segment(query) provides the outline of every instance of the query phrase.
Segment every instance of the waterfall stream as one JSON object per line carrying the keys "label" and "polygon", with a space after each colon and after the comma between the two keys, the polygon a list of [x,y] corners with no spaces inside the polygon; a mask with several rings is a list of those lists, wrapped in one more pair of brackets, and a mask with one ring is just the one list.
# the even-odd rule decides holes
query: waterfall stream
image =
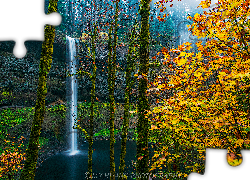
{"label": "waterfall stream", "polygon": [[71,76],[67,77],[67,88],[68,92],[67,96],[68,106],[67,105],[68,110],[68,114],[67,118],[69,127],[68,146],[69,144],[69,154],[72,155],[78,153],[77,142],[77,129],[73,129],[73,127],[76,121],[77,117],[77,79],[75,73],[76,75],[77,62],[75,57],[76,55],[75,39],[68,36],[66,36],[68,58],[68,71]]}

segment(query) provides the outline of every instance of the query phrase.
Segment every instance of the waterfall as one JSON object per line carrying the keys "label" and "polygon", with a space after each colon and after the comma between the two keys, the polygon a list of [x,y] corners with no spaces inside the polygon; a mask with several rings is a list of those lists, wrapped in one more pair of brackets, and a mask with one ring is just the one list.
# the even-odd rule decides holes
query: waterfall
{"label": "waterfall", "polygon": [[191,34],[192,33],[188,31],[188,29],[187,25],[190,25],[188,21],[186,20],[182,20],[184,21],[179,22],[177,26],[177,34],[179,35],[176,35],[180,37],[178,39],[177,45],[181,45],[186,42],[192,42],[192,39],[190,39]]}
{"label": "waterfall", "polygon": [[77,117],[77,80],[76,75],[72,74],[76,74],[77,63],[76,58],[76,54],[75,39],[68,36],[66,36],[66,52],[68,53],[67,57],[68,67],[67,69],[70,75],[74,76],[71,76],[67,77],[67,82],[66,86],[67,90],[67,118],[68,124],[67,122],[68,134],[68,140],[69,150],[68,150],[70,155],[74,155],[74,154],[78,153],[77,144],[77,129],[73,129],[73,127],[76,121]]}

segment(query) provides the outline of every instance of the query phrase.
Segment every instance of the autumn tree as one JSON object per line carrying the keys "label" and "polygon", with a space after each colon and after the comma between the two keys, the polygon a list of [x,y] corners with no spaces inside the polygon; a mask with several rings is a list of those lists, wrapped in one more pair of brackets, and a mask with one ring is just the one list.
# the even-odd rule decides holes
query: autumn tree
{"label": "autumn tree", "polygon": [[[164,54],[165,58],[165,71],[161,76],[157,77],[154,85],[157,85],[161,94],[171,89],[173,96],[160,102],[159,106],[152,109],[152,111],[148,114],[151,118],[151,137],[154,142],[157,138],[160,149],[154,156],[157,160],[151,170],[162,164],[171,162],[169,151],[170,146],[175,146],[175,159],[180,158],[181,154],[177,152],[180,147],[186,148],[191,146],[197,150],[202,151],[206,148],[223,148],[239,156],[241,149],[249,148],[249,140],[248,138],[250,121],[249,116],[249,50],[248,46],[249,42],[249,2],[241,0],[239,1],[229,0],[231,1],[220,0],[215,8],[208,12],[204,11],[203,14],[195,14],[194,17],[187,17],[193,20],[193,24],[189,29],[195,36],[208,38],[204,46],[200,41],[196,42],[198,49],[198,53],[188,52],[192,47],[189,42],[179,46],[178,49],[173,49]],[[209,7],[211,2],[207,1],[202,1],[200,5],[204,8]],[[163,133],[169,135],[163,137]]]}
{"label": "autumn tree", "polygon": [[[21,174],[20,180],[34,179],[35,175],[36,166],[38,157],[38,153],[39,139],[41,130],[41,126],[43,122],[44,118],[45,110],[45,99],[47,91],[46,83],[47,79],[47,74],[49,73],[52,61],[53,47],[54,40],[55,36],[55,26],[47,25],[46,24],[45,31],[45,39],[42,45],[42,49],[40,61],[39,76],[38,86],[37,91],[37,98],[35,108],[35,112],[30,135],[28,148],[26,152],[26,159],[24,167]],[[57,4],[58,0],[49,0],[48,14],[55,12],[57,12]]]}

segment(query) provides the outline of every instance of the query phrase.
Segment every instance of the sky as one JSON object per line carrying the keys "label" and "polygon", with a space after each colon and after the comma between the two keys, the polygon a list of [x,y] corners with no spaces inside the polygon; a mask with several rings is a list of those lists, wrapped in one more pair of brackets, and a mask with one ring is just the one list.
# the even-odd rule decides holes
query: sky
{"label": "sky", "polygon": [[[173,4],[173,7],[171,8],[177,8],[181,6],[186,6],[187,8],[186,7],[187,11],[189,9],[196,9],[199,5],[201,1],[202,0],[183,0],[179,1],[177,0],[173,0],[173,2],[170,2],[166,3],[167,10],[168,9],[170,9],[169,5],[172,4]],[[215,3],[218,3],[218,0],[211,0],[211,6],[209,7],[213,8],[215,5]],[[160,0],[153,0],[152,3],[155,3]],[[207,11],[211,8],[207,8],[202,11]],[[201,7],[198,9],[202,9]]]}

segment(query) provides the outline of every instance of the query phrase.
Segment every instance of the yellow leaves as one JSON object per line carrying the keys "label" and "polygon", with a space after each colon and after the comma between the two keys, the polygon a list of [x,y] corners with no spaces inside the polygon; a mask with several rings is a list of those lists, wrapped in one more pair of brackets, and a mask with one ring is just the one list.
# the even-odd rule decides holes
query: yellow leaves
{"label": "yellow leaves", "polygon": [[176,61],[177,65],[180,66],[184,65],[187,61],[187,59],[183,58],[178,58]]}
{"label": "yellow leaves", "polygon": [[212,21],[211,20],[207,20],[205,25],[208,27],[211,27],[212,25]]}
{"label": "yellow leaves", "polygon": [[194,72],[194,76],[198,78],[200,78],[202,76],[203,72],[199,70],[197,70]]}
{"label": "yellow leaves", "polygon": [[199,21],[200,17],[200,14],[196,13],[194,16],[194,20]]}
{"label": "yellow leaves", "polygon": [[[229,3],[219,4],[220,11],[216,15],[217,9],[215,8],[212,13],[207,12],[207,17],[197,14],[194,15],[194,22],[191,28],[195,35],[200,36],[207,36],[207,42],[203,46],[201,40],[196,43],[199,52],[194,55],[185,50],[190,50],[190,43],[186,43],[173,50],[169,50],[176,56],[168,58],[177,64],[177,68],[170,67],[170,71],[176,73],[168,76],[167,88],[173,90],[173,97],[165,101],[160,107],[152,110],[155,115],[153,118],[155,124],[151,126],[151,132],[159,136],[154,136],[155,140],[159,140],[160,130],[170,134],[163,140],[172,145],[174,144],[172,137],[179,140],[182,139],[181,145],[200,147],[202,146],[209,147],[224,147],[231,143],[239,148],[245,141],[235,138],[232,132],[235,118],[238,126],[245,128],[250,124],[246,120],[246,114],[241,110],[237,109],[237,88],[246,89],[245,77],[250,77],[250,61],[247,55],[247,50],[239,43],[239,29],[233,20],[228,18],[234,13],[246,30],[246,24],[242,20],[244,15],[240,16],[239,12],[233,12],[226,9]],[[164,86],[157,83],[155,87],[160,89],[159,93],[164,92]],[[204,0],[200,5],[207,6]],[[160,74],[163,80],[165,75]],[[221,139],[222,135],[227,138]],[[166,56],[170,53],[166,51]],[[204,137],[205,132],[208,137]],[[166,158],[170,162],[170,158]],[[243,0],[242,3],[238,6],[242,6]],[[249,29],[245,32],[248,33]]]}
{"label": "yellow leaves", "polygon": [[237,147],[241,147],[244,142],[244,140],[242,139],[238,139],[235,143],[236,146],[237,144]]}
{"label": "yellow leaves", "polygon": [[179,56],[185,56],[187,54],[185,52],[181,52]]}
{"label": "yellow leaves", "polygon": [[166,161],[165,157],[161,157],[160,159],[159,157],[160,164],[161,164],[165,163],[163,162]]}
{"label": "yellow leaves", "polygon": [[[187,53],[183,51],[182,50],[178,57],[173,60],[177,63],[178,66],[182,66],[182,65],[186,64],[189,57],[192,57],[193,53]],[[189,42],[185,43],[187,45],[189,45],[185,47],[187,50],[190,50],[190,48],[193,48],[189,46],[191,43],[187,43]],[[183,48],[183,47],[179,47],[182,48]]]}
{"label": "yellow leaves", "polygon": [[155,153],[153,157],[154,158],[158,158],[159,156],[159,154]]}
{"label": "yellow leaves", "polygon": [[188,50],[189,50],[193,47],[189,46],[193,43],[187,42],[186,42],[183,44],[187,46],[185,47],[187,51]]}
{"label": "yellow leaves", "polygon": [[157,88],[160,89],[165,88],[165,84],[160,84],[160,86],[159,84]]}
{"label": "yellow leaves", "polygon": [[179,119],[175,119],[170,122],[174,125],[179,123]]}
{"label": "yellow leaves", "polygon": [[[221,32],[220,32],[218,33],[217,34],[217,38],[221,39],[219,40],[222,41],[226,41],[228,39],[229,35],[225,33]],[[225,44],[221,44],[222,47],[224,45],[225,47]]]}
{"label": "yellow leaves", "polygon": [[202,58],[202,54],[203,53],[199,52],[196,54],[196,58],[199,60],[203,59]]}
{"label": "yellow leaves", "polygon": [[248,73],[239,73],[234,76],[234,78],[239,78],[250,77],[250,72],[246,72]]}
{"label": "yellow leaves", "polygon": [[186,49],[189,50],[194,47],[188,46],[187,45]]}
{"label": "yellow leaves", "polygon": [[[229,21],[228,21],[224,24],[226,25],[226,29],[228,29],[232,27],[232,23]],[[224,14],[226,17],[227,12],[224,12],[223,16]]]}
{"label": "yellow leaves", "polygon": [[203,51],[203,45],[201,45],[202,41],[198,41],[195,43],[198,48],[199,51]]}
{"label": "yellow leaves", "polygon": [[[209,1],[205,0],[205,1],[201,1],[201,3],[199,4],[200,6],[197,7],[202,7],[204,9],[210,7],[210,4]],[[207,1],[207,2],[206,2]]]}
{"label": "yellow leaves", "polygon": [[186,57],[185,55],[186,58],[191,57],[192,57],[193,53],[186,53]]}
{"label": "yellow leaves", "polygon": [[223,71],[219,72],[218,79],[219,77],[219,80],[225,79],[223,78],[228,74],[225,72],[221,72]]}
{"label": "yellow leaves", "polygon": [[185,42],[184,45],[189,46],[193,43],[187,42]]}
{"label": "yellow leaves", "polygon": [[240,3],[241,2],[235,1],[229,4],[229,10],[236,8],[234,7],[239,7]]}

